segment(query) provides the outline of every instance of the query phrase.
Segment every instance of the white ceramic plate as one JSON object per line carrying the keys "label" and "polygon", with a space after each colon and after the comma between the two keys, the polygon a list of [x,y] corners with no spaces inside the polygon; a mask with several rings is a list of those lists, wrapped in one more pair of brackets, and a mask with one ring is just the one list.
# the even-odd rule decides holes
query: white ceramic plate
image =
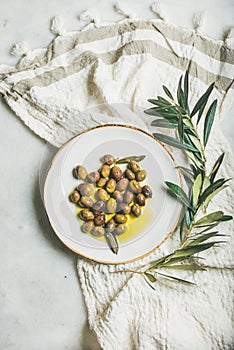
{"label": "white ceramic plate", "polygon": [[[180,175],[175,168],[176,164],[167,149],[151,135],[139,129],[127,126],[117,125],[107,125],[90,129],[78,135],[69,141],[58,151],[51,164],[46,179],[44,189],[44,204],[52,227],[60,240],[73,251],[85,257],[98,262],[116,264],[130,262],[145,256],[160,246],[169,236],[178,222],[181,206],[179,202],[167,192],[164,182],[169,181],[180,184]],[[146,208],[140,218],[134,220],[130,227],[132,236],[124,239],[124,235],[120,237],[120,247],[117,256],[112,252],[104,239],[100,240],[91,235],[82,233],[76,214],[76,206],[68,201],[68,197],[72,190],[79,183],[72,175],[72,170],[76,164],[83,164],[89,172],[97,170],[101,165],[100,158],[107,153],[119,158],[135,155],[146,155],[145,159],[140,163],[141,167],[147,171],[147,180],[153,191],[153,198],[147,201]]]}

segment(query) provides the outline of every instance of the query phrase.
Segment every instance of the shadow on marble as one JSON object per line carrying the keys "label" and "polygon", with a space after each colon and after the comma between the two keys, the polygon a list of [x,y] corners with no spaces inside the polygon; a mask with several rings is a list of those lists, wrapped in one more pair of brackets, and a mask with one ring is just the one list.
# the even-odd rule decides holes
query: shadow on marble
{"label": "shadow on marble", "polygon": [[83,328],[82,332],[82,336],[81,340],[82,350],[101,350],[101,348],[97,341],[96,335],[90,329],[87,323],[86,323]]}

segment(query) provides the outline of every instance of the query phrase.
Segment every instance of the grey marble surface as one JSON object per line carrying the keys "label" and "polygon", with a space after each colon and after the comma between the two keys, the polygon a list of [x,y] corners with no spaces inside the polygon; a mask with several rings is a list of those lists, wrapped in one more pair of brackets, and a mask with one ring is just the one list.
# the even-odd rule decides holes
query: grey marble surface
{"label": "grey marble surface", "polygon": [[[95,336],[88,330],[86,311],[76,271],[77,256],[64,247],[52,232],[43,208],[38,183],[40,165],[45,143],[31,132],[11,111],[1,100],[0,107],[0,152],[1,156],[0,179],[0,191],[1,195],[0,208],[0,261],[0,349],[9,350],[23,349],[28,350],[55,350],[94,350],[99,349]],[[13,64],[17,62],[17,58],[9,56],[9,51],[13,43],[22,40],[28,41],[32,48],[47,46],[54,36],[49,30],[50,19],[55,15],[62,15],[67,31],[81,26],[77,18],[84,9],[98,9],[101,16],[105,14],[105,20],[122,19],[113,10],[113,1],[103,0],[70,1],[54,0],[7,0],[0,0],[0,63]],[[187,27],[192,27],[192,16],[195,11],[206,10],[206,17],[203,32],[216,38],[221,38],[223,28],[233,24],[234,4],[232,0],[198,0],[194,3],[190,0],[163,0],[164,8],[170,20],[175,23]],[[152,1],[130,0],[121,2],[136,12],[139,17],[148,18],[154,16],[147,7]],[[234,147],[233,139],[234,119],[230,111],[223,122],[223,131]]]}

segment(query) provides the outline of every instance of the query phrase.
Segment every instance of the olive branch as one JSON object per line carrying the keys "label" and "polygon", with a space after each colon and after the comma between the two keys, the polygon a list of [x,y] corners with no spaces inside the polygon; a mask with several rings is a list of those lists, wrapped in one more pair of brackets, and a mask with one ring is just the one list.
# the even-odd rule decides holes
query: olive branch
{"label": "olive branch", "polygon": [[[150,124],[154,126],[176,130],[177,138],[158,133],[152,134],[160,141],[185,151],[190,161],[189,167],[178,167],[183,175],[188,187],[188,194],[179,185],[166,181],[165,183],[171,193],[179,199],[183,206],[181,217],[179,222],[180,242],[179,248],[172,253],[151,262],[139,270],[127,270],[133,272],[143,275],[147,283],[154,289],[153,283],[157,281],[157,275],[172,279],[185,283],[194,284],[192,282],[161,272],[161,269],[190,270],[190,271],[205,270],[205,267],[199,264],[197,254],[225,242],[224,240],[218,237],[226,236],[213,229],[218,226],[221,222],[232,220],[232,216],[224,214],[224,211],[217,211],[207,214],[206,211],[212,199],[221,191],[228,187],[227,182],[231,179],[220,178],[216,179],[220,167],[224,158],[224,152],[219,156],[209,174],[206,169],[206,159],[205,150],[210,134],[214,119],[217,106],[217,100],[214,100],[208,108],[206,107],[212,91],[214,87],[214,83],[210,85],[203,95],[199,99],[191,111],[188,104],[189,90],[189,75],[187,71],[180,79],[177,90],[177,98],[175,99],[167,87],[163,85],[163,89],[168,99],[160,96],[155,99],[147,100],[155,106],[148,109],[144,113],[158,117]],[[202,138],[198,132],[198,124],[201,123],[204,118]]]}

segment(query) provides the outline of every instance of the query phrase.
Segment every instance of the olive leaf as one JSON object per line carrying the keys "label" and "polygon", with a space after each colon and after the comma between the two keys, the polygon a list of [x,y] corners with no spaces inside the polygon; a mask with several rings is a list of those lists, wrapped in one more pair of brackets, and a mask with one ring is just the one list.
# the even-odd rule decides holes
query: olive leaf
{"label": "olive leaf", "polygon": [[201,173],[199,174],[198,174],[194,182],[192,189],[193,206],[195,207],[197,206],[200,193],[202,185],[202,177]]}
{"label": "olive leaf", "polygon": [[207,197],[203,203],[203,205],[202,203],[204,209],[208,209],[207,208],[210,202],[217,194],[229,186],[225,185],[224,185],[214,191]]}
{"label": "olive leaf", "polygon": [[191,208],[191,205],[187,196],[183,189],[179,186],[175,184],[168,181],[165,182],[170,191],[179,199],[180,199],[181,202],[186,205],[186,206]]}
{"label": "olive leaf", "polygon": [[164,277],[177,281],[187,284],[195,285],[195,283],[190,281],[186,280],[173,276],[165,274],[160,272],[159,274],[158,270],[156,273]]}
{"label": "olive leaf", "polygon": [[116,164],[122,164],[130,162],[131,160],[134,161],[139,162],[143,160],[146,156],[144,155],[140,155],[142,156],[131,156],[119,159],[116,162]]}
{"label": "olive leaf", "polygon": [[223,215],[219,220],[220,222],[233,220],[233,217],[230,215]]}
{"label": "olive leaf", "polygon": [[198,151],[193,146],[183,143],[180,141],[172,137],[165,135],[157,133],[153,133],[153,136],[157,138],[158,140],[175,147],[181,149],[192,151]]}
{"label": "olive leaf", "polygon": [[218,234],[218,231],[213,231],[215,232],[211,232],[203,235],[202,236],[195,239],[190,243],[189,242],[189,246],[191,246],[199,244],[209,239],[209,238],[216,237],[225,236],[221,234]]}
{"label": "olive leaf", "polygon": [[194,223],[194,226],[199,226],[208,224],[212,223],[216,221],[218,221],[222,218],[224,214],[223,211],[218,211],[211,213],[205,216],[204,216],[198,220],[198,221]]}
{"label": "olive leaf", "polygon": [[146,272],[144,274],[149,280],[149,281],[153,283],[154,282],[156,282],[156,279],[153,274]]}
{"label": "olive leaf", "polygon": [[193,117],[199,110],[199,109],[203,107],[204,110],[204,103],[206,106],[206,104],[211,93],[214,87],[214,84],[216,83],[212,83],[208,88],[205,93],[201,96],[195,105],[190,115],[190,117]]}
{"label": "olive leaf", "polygon": [[162,86],[164,91],[168,97],[172,100],[173,100],[173,97],[171,93],[167,87],[163,85],[164,86]]}
{"label": "olive leaf", "polygon": [[202,271],[207,270],[201,266],[193,264],[182,264],[180,265],[165,265],[162,267],[169,269],[181,270],[194,271],[200,270],[200,271],[204,270]]}
{"label": "olive leaf", "polygon": [[184,104],[185,108],[189,113],[188,107],[188,103],[189,87],[189,78],[188,71],[186,71],[184,79]]}
{"label": "olive leaf", "polygon": [[151,126],[161,127],[162,128],[170,128],[172,129],[177,128],[178,124],[177,120],[158,119],[154,120],[151,124]]}
{"label": "olive leaf", "polygon": [[210,134],[211,128],[213,124],[214,119],[217,106],[217,100],[215,100],[211,105],[206,115],[205,121],[204,124],[204,131],[203,135],[204,145],[206,146],[208,139]]}
{"label": "olive leaf", "polygon": [[212,169],[209,178],[210,176],[210,182],[213,183],[217,173],[223,161],[224,157],[224,155],[226,154],[222,153],[217,160],[214,165]]}
{"label": "olive leaf", "polygon": [[105,231],[107,232],[105,232],[105,237],[112,251],[116,254],[118,254],[119,246],[116,236],[110,232]]}

